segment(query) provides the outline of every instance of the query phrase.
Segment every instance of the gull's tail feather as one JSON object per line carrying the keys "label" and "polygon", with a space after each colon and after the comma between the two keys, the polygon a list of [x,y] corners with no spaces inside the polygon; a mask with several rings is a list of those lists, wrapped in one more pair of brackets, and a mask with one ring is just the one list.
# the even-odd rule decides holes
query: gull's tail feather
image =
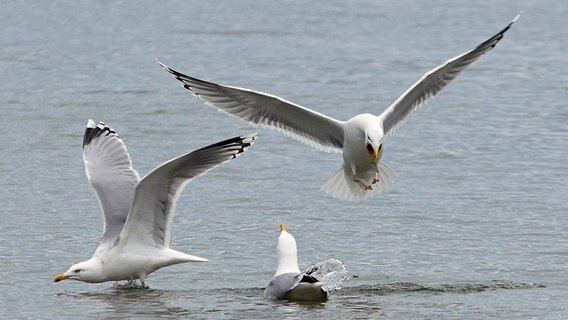
{"label": "gull's tail feather", "polygon": [[355,182],[354,178],[350,170],[345,171],[343,166],[326,182],[322,185],[321,189],[325,192],[338,199],[350,201],[364,200],[376,197],[385,190],[388,186],[392,184],[398,175],[395,171],[385,164],[380,162],[378,167],[379,169],[379,182],[372,185],[373,190],[365,190],[360,187],[359,183]]}
{"label": "gull's tail feather", "polygon": [[387,187],[391,185],[396,179],[398,177],[398,173],[387,165],[385,163],[379,162],[379,174],[381,182],[379,184],[382,186],[383,190]]}
{"label": "gull's tail feather", "polygon": [[167,254],[169,258],[168,265],[169,265],[188,262],[208,262],[208,260],[204,258],[192,255],[186,254],[176,250],[171,249],[167,249]]}

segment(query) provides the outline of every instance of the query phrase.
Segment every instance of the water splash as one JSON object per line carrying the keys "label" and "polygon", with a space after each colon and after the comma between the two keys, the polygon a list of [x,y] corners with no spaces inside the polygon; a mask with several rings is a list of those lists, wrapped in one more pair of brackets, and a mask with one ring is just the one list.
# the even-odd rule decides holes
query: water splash
{"label": "water splash", "polygon": [[341,289],[342,282],[349,279],[351,277],[347,274],[347,270],[345,264],[341,261],[337,259],[333,258],[329,258],[329,259],[319,262],[309,267],[305,272],[314,276],[320,280],[325,286],[329,292],[332,292]]}

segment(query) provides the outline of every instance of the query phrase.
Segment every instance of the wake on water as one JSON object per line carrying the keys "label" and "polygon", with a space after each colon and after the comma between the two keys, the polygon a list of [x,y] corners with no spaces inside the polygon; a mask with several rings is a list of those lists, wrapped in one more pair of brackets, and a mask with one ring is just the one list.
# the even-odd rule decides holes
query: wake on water
{"label": "wake on water", "polygon": [[[495,280],[473,283],[435,284],[425,285],[408,282],[398,282],[382,284],[351,286],[344,287],[343,283],[351,279],[345,264],[341,260],[333,258],[328,259],[315,263],[307,268],[305,272],[314,276],[321,281],[331,294],[336,296],[357,295],[390,295],[406,293],[445,294],[443,293],[456,294],[465,294],[488,291],[501,290],[546,288],[546,285],[527,282],[518,282],[506,280]],[[241,289],[231,288],[207,290],[204,291],[223,291],[227,294],[234,294],[239,291],[238,295],[255,296],[265,288],[243,288]],[[111,288],[120,290],[127,289],[148,289],[148,285],[143,285],[135,280],[123,282],[116,282]]]}
{"label": "wake on water", "polygon": [[398,282],[386,284],[367,285],[363,285],[351,287],[346,287],[334,294],[339,295],[368,294],[381,295],[389,295],[414,292],[419,293],[441,294],[445,293],[458,294],[464,294],[497,290],[502,289],[525,289],[546,288],[545,285],[526,282],[517,282],[505,280],[492,280],[490,281],[477,283],[428,285],[423,285],[405,282]]}
{"label": "wake on water", "polygon": [[388,295],[413,292],[422,293],[437,293],[441,294],[445,293],[460,294],[499,290],[500,289],[525,289],[546,288],[546,285],[527,282],[518,282],[506,280],[494,280],[476,283],[464,283],[424,285],[407,282],[397,282],[384,284],[364,285],[348,287],[343,287],[343,282],[348,281],[351,277],[348,273],[346,266],[342,261],[334,258],[330,258],[310,266],[305,272],[311,274],[317,278],[325,285],[329,292],[335,295],[368,294]]}

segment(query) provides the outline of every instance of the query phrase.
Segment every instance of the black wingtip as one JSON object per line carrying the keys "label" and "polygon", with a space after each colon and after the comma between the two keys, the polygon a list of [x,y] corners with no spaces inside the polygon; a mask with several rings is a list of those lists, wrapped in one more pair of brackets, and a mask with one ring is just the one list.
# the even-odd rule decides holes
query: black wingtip
{"label": "black wingtip", "polygon": [[304,274],[300,282],[309,283],[315,283],[320,282],[317,278],[308,274]]}
{"label": "black wingtip", "polygon": [[233,157],[233,159],[235,158],[242,153],[249,147],[252,145],[253,145],[254,141],[258,138],[258,134],[256,133],[248,135],[239,137],[240,139],[241,148],[238,151]]}
{"label": "black wingtip", "polygon": [[107,135],[112,134],[118,137],[118,136],[114,130],[104,124],[104,122],[99,122],[98,126],[92,119],[89,119],[86,128],[83,139],[83,143],[82,146],[83,148],[90,143],[94,139],[99,136],[103,134]]}
{"label": "black wingtip", "polygon": [[519,18],[521,16],[522,12],[521,10],[514,18],[510,23],[499,32],[492,37],[481,44],[476,48],[481,48],[489,46],[492,48],[496,46],[501,40],[504,36],[504,35]]}
{"label": "black wingtip", "polygon": [[189,91],[195,96],[202,99],[199,95],[199,93],[194,90],[194,86],[198,85],[214,87],[220,88],[220,85],[215,83],[199,79],[188,75],[171,68],[164,64],[156,58],[156,61],[162,68],[173,76],[176,80],[180,81],[182,86]]}
{"label": "black wingtip", "polygon": [[233,148],[238,145],[238,149],[234,150],[236,151],[233,155],[232,160],[238,156],[254,143],[254,141],[258,138],[258,134],[254,133],[254,134],[239,136],[224,140],[207,146],[201,149],[202,150],[217,148]]}
{"label": "black wingtip", "polygon": [[156,63],[157,63],[165,70],[171,74],[175,76],[173,77],[178,77],[179,75],[186,76],[181,73],[173,69],[172,69],[163,63],[158,59],[156,57]]}
{"label": "black wingtip", "polygon": [[192,90],[185,83],[184,79],[190,79],[194,81],[201,82],[205,82],[205,81],[195,78],[192,77],[178,71],[169,67],[157,59],[156,58],[156,62],[165,70],[172,75],[179,81],[181,81],[184,86],[185,87],[190,90]]}
{"label": "black wingtip", "polygon": [[512,20],[499,34],[501,34],[501,38],[504,34],[504,33],[508,31],[511,27],[520,17],[523,12],[521,10]]}

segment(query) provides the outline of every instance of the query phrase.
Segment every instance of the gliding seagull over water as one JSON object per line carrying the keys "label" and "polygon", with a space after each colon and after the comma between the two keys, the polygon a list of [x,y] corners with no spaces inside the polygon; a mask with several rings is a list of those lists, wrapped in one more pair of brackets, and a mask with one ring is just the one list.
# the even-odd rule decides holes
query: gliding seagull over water
{"label": "gliding seagull over water", "polygon": [[113,130],[101,122],[97,125],[89,119],[83,140],[83,156],[87,176],[96,193],[103,211],[104,223],[104,231],[102,240],[91,259],[73,265],[64,273],[58,275],[54,278],[55,282],[69,279],[92,283],[127,280],[132,281],[139,279],[144,287],[144,281],[147,276],[158,269],[175,264],[189,262],[204,262],[206,259],[176,251],[169,247],[172,220],[177,200],[185,185],[195,178],[218,166],[235,158],[252,144],[257,135],[240,136],[216,143],[175,158],[159,166],[141,179],[132,166],[132,161],[123,141]]}
{"label": "gliding seagull over water", "polygon": [[170,68],[158,61],[161,66],[169,72],[196,96],[208,104],[254,125],[258,124],[281,131],[307,144],[327,152],[342,152],[344,162],[340,169],[322,186],[323,190],[334,197],[345,200],[358,200],[372,198],[380,193],[393,182],[398,174],[381,161],[385,136],[392,133],[417,109],[428,99],[434,96],[461,73],[468,66],[495,47],[519,16],[518,14],[505,28],[473,49],[455,57],[428,72],[396,100],[380,115],[360,114],[346,121],[337,120],[273,95],[247,89],[223,85],[194,78]]}

